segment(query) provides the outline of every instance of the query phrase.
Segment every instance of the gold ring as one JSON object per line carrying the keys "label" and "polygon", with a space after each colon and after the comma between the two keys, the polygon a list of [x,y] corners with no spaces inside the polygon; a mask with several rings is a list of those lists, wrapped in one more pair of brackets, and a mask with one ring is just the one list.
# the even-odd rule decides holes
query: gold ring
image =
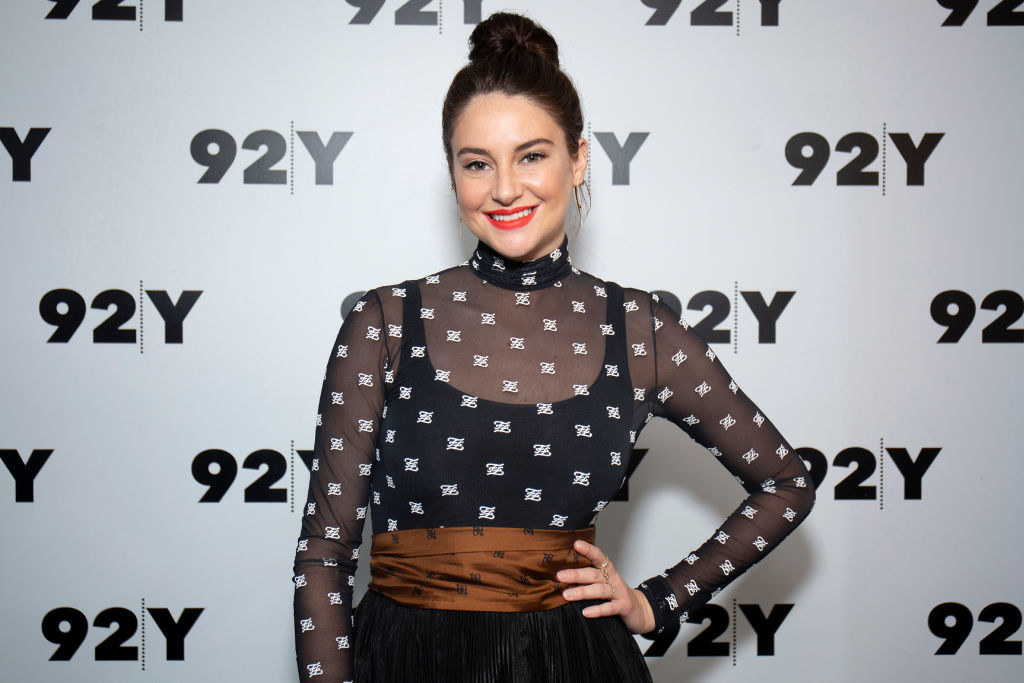
{"label": "gold ring", "polygon": [[602,566],[603,567],[599,567],[600,570],[603,576],[603,580],[605,583],[609,583],[609,575],[607,570]]}
{"label": "gold ring", "polygon": [[599,567],[601,570],[609,564],[609,560],[606,556],[606,558],[605,562],[601,565]]}
{"label": "gold ring", "polygon": [[614,598],[615,596],[615,587],[613,584],[609,584],[611,587],[611,598],[615,599]]}

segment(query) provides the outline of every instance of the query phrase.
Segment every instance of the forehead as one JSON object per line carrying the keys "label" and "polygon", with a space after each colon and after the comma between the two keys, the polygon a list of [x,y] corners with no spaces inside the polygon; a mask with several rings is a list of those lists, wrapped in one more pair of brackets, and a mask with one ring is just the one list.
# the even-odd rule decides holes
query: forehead
{"label": "forehead", "polygon": [[507,95],[503,93],[488,93],[475,96],[469,101],[456,123],[453,133],[453,146],[456,150],[465,145],[477,147],[499,148],[503,146],[515,146],[524,141],[539,138],[554,140],[561,136],[556,120],[542,108],[523,95]]}

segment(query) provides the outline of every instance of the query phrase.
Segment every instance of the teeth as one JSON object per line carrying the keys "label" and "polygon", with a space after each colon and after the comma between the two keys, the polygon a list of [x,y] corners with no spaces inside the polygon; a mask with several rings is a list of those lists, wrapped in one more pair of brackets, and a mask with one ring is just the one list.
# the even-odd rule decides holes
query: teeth
{"label": "teeth", "polygon": [[529,215],[533,211],[533,207],[513,214],[506,215],[490,214],[490,218],[497,221],[510,221]]}

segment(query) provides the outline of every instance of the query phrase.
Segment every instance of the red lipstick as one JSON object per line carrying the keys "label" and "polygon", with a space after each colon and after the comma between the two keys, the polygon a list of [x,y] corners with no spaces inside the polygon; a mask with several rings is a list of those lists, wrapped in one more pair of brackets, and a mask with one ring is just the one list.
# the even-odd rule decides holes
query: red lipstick
{"label": "red lipstick", "polygon": [[[537,205],[532,206],[524,206],[507,209],[502,209],[484,212],[491,224],[497,228],[505,230],[518,228],[528,224],[536,212]],[[494,219],[495,215],[504,217],[522,213],[527,212],[526,214],[514,219]]]}

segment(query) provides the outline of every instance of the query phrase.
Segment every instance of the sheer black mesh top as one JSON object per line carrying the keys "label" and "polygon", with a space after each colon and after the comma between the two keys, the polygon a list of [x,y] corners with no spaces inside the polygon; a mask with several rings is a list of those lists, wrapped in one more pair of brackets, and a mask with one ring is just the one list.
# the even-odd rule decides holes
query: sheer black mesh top
{"label": "sheer black mesh top", "polygon": [[525,263],[506,260],[480,241],[469,261],[426,277],[367,291],[345,319],[330,353],[319,404],[309,491],[295,561],[295,608],[298,667],[302,680],[350,680],[351,595],[364,522],[369,512],[374,533],[412,528],[477,525],[573,529],[592,525],[626,479],[636,435],[653,416],[668,418],[704,447],[736,477],[748,495],[706,542],[669,568],[639,585],[654,609],[657,625],[648,638],[670,638],[692,610],[702,605],[781,542],[814,506],[814,487],[805,466],[776,428],[733,381],[716,355],[671,308],[651,293],[602,280],[571,266],[567,241],[545,257]]}

